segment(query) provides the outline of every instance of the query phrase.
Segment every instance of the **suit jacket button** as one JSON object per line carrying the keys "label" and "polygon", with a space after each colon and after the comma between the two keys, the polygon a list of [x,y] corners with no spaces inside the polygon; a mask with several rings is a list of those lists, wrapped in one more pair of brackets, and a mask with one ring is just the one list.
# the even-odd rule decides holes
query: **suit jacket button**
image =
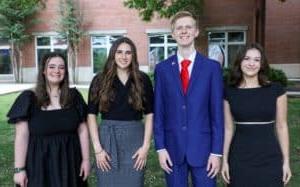
{"label": "suit jacket button", "polygon": [[182,126],[182,130],[185,131],[186,131],[187,127],[186,126]]}
{"label": "suit jacket button", "polygon": [[186,109],[186,105],[182,105],[182,109]]}

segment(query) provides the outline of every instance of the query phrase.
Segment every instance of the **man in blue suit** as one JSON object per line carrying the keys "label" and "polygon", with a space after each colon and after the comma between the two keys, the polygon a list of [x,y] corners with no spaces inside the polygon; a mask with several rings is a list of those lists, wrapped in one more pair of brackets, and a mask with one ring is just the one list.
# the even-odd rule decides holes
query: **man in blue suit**
{"label": "man in blue suit", "polygon": [[160,165],[166,174],[166,179],[168,187],[188,187],[188,175],[191,174],[192,182],[194,187],[212,187],[216,186],[215,177],[220,169],[220,160],[222,155],[224,126],[223,121],[223,82],[220,64],[203,56],[195,50],[194,41],[199,33],[197,22],[193,15],[188,12],[183,11],[177,13],[171,20],[172,35],[178,45],[178,49],[177,54],[172,56],[158,64],[155,69],[155,98],[154,129],[154,136],[156,149],[158,153]]}

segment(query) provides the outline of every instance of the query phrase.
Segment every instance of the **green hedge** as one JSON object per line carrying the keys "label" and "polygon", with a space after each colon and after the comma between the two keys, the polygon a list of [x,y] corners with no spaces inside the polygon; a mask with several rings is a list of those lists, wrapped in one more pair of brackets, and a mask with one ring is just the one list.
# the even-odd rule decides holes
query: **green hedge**
{"label": "green hedge", "polygon": [[[288,82],[287,76],[286,75],[283,71],[278,69],[270,68],[270,72],[269,70],[268,75],[269,80],[273,82],[277,82],[281,84],[285,87],[287,86]],[[230,68],[224,68],[223,71],[223,78],[226,83],[228,82],[228,80],[230,72]]]}
{"label": "green hedge", "polygon": [[[288,80],[286,75],[283,71],[278,69],[270,68],[270,70],[268,74],[269,80],[273,82],[278,82],[282,84],[285,88],[288,84]],[[228,81],[229,76],[230,72],[230,68],[224,68],[223,71],[223,78],[225,83],[229,82]],[[148,74],[152,82],[153,84],[154,82],[154,74],[153,72],[149,72]]]}

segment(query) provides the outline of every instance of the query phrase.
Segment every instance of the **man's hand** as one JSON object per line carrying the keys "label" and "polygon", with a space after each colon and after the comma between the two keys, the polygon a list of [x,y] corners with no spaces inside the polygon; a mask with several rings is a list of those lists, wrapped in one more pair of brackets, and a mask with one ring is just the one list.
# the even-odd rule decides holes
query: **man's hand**
{"label": "man's hand", "polygon": [[218,173],[220,169],[221,161],[220,157],[211,154],[209,157],[207,165],[207,170],[208,174],[207,176],[211,178],[214,178]]}
{"label": "man's hand", "polygon": [[163,170],[169,174],[172,172],[171,166],[172,168],[173,164],[168,153],[166,149],[163,149],[158,151],[159,161],[160,165]]}

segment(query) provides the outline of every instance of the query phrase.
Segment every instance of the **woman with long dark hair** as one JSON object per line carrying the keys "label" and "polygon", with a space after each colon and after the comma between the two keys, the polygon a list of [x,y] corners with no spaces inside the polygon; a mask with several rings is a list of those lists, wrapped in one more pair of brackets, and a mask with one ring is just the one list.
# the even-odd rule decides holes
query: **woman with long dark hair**
{"label": "woman with long dark hair", "polygon": [[[151,139],[152,129],[153,108],[152,104],[153,100],[153,91],[150,79],[147,75],[139,70],[136,48],[134,44],[129,38],[124,37],[115,41],[110,50],[109,55],[104,67],[103,72],[97,74],[94,78],[90,86],[88,107],[88,125],[95,153],[97,169],[98,187],[106,186],[123,187],[125,186],[136,187],[143,186],[144,170]],[[99,126],[97,125],[96,116],[101,112],[101,121]],[[142,124],[143,115],[145,115],[145,125]]]}
{"label": "woman with long dark hair", "polygon": [[225,90],[224,111],[225,115],[225,134],[223,160],[222,175],[226,183],[231,187],[282,187],[287,184],[291,177],[291,173],[289,159],[289,139],[287,123],[287,98],[285,90],[280,84],[269,81],[267,75],[269,67],[263,48],[257,44],[252,44],[242,48],[239,52],[233,65],[230,77],[230,84]]}
{"label": "woman with long dark hair", "polygon": [[21,93],[18,97],[7,115],[9,119],[8,122],[15,124],[16,131],[15,140],[15,168],[14,181],[18,186],[39,187],[45,186],[50,187],[82,187],[87,186],[87,178],[89,174],[90,165],[89,160],[89,149],[88,130],[86,124],[86,105],[80,93],[74,88],[69,88],[69,81],[67,63],[63,55],[53,52],[45,55],[42,60],[39,69],[37,83],[35,90],[27,90]]}

